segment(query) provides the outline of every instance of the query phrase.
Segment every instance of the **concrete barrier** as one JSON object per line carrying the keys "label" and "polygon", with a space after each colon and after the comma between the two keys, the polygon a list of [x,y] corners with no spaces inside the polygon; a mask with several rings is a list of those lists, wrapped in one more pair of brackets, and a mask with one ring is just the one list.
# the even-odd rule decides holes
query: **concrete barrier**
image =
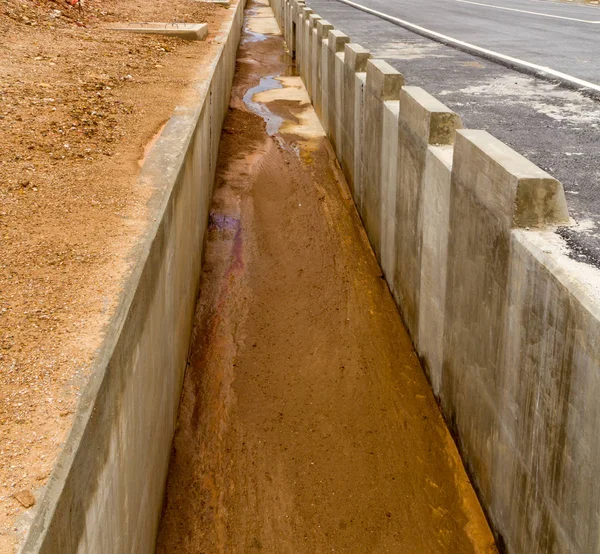
{"label": "concrete barrier", "polygon": [[[318,20],[311,53],[298,67],[305,81],[310,73],[309,91],[344,172],[365,228],[447,421],[451,427],[502,550],[515,554],[600,552],[600,441],[596,440],[600,429],[600,270],[574,260],[556,228],[570,224],[562,185],[486,132],[461,129],[460,117],[420,88],[406,86],[401,74],[331,27],[331,23]],[[284,17],[298,18],[298,0],[271,0],[275,10],[282,5]],[[302,44],[310,39],[287,32],[284,39]]]}
{"label": "concrete barrier", "polygon": [[320,119],[322,116],[322,89],[321,84],[324,78],[323,73],[322,55],[323,47],[323,40],[327,40],[329,31],[333,29],[333,26],[327,21],[322,19],[317,21],[316,26],[316,36],[313,42],[313,53],[314,75],[313,80],[314,84],[312,94],[312,98],[316,113]]}
{"label": "concrete barrier", "polygon": [[205,40],[208,36],[208,24],[204,23],[199,24],[185,23],[178,24],[168,23],[119,23],[106,28],[113,31],[140,34],[152,34],[164,36],[180,38],[184,40],[201,41]]}
{"label": "concrete barrier", "polygon": [[425,208],[430,199],[424,196],[425,181],[429,148],[433,145],[441,146],[453,144],[456,130],[461,126],[460,118],[440,102],[420,88],[405,86],[400,93],[400,111],[398,137],[397,181],[395,200],[395,253],[396,258],[393,291],[403,309],[405,323],[415,343],[419,346],[420,292],[423,232],[428,223],[437,224],[434,220],[424,220],[422,216]]}
{"label": "concrete barrier", "polygon": [[216,38],[222,45],[207,74],[192,104],[177,108],[143,166],[140,185],[154,190],[149,205],[148,226],[132,257],[132,269],[94,364],[89,382],[82,394],[71,432],[36,509],[28,534],[21,548],[22,553],[70,554],[75,552],[139,554],[154,552],[155,542],[194,313],[204,237],[212,192],[221,127],[227,110],[243,16],[244,1],[240,1]]}
{"label": "concrete barrier", "polygon": [[326,92],[327,100],[327,111],[326,113],[328,134],[333,147],[337,149],[338,145],[339,125],[340,114],[343,90],[343,85],[341,77],[341,69],[343,66],[343,53],[346,43],[350,43],[350,38],[345,34],[334,29],[329,31],[328,35],[327,48],[325,52],[326,65],[323,66],[327,73],[327,88]]}
{"label": "concrete barrier", "polygon": [[[404,82],[404,77],[385,61],[371,58],[367,61],[366,74],[366,84],[364,98],[364,146],[361,160],[363,180],[361,204],[362,209],[361,214],[366,229],[376,254],[379,259],[381,250],[381,232],[382,181],[382,152],[384,140],[384,108],[386,102],[399,100],[400,92]],[[386,160],[385,165],[391,162]]]}

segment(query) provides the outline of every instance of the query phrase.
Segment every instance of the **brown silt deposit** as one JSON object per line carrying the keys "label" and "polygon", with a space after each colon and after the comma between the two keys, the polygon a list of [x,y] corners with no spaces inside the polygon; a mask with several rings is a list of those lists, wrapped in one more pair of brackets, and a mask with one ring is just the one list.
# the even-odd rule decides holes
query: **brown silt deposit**
{"label": "brown silt deposit", "polygon": [[364,232],[334,154],[318,122],[300,78],[294,76],[269,7],[253,1],[248,8],[229,114],[224,129],[194,333],[174,443],[157,553],[267,552],[272,553],[493,553],[496,549],[489,529]]}

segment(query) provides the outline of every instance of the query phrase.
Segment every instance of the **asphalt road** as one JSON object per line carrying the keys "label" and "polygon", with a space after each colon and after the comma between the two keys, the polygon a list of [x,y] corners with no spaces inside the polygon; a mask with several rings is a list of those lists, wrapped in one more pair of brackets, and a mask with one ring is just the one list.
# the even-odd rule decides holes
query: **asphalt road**
{"label": "asphalt road", "polygon": [[598,60],[598,47],[600,43],[600,8],[591,6],[556,3],[545,0],[418,0],[355,0],[360,4],[425,28],[471,44],[561,72],[600,85],[600,64]]}
{"label": "asphalt road", "polygon": [[[577,225],[558,230],[567,241],[573,257],[600,267],[600,102],[551,82],[533,77],[488,60],[439,43],[335,0],[306,0],[315,12],[349,35],[352,41],[369,49],[374,57],[383,58],[404,74],[407,84],[422,87],[460,115],[464,128],[485,129],[561,181],[565,189],[570,213]],[[478,6],[453,0],[354,0],[364,5],[458,39],[502,53],[545,65],[561,71],[569,68],[570,74],[600,83],[600,62],[588,62],[600,49],[600,25],[582,23],[540,16],[535,20],[528,14]],[[600,8],[558,4],[541,0],[495,0],[494,5],[506,7],[529,6],[535,11],[575,18],[581,13],[590,14],[590,20],[600,20]],[[572,29],[559,40],[552,30],[557,25]],[[570,53],[573,61],[568,68],[567,51],[576,50],[578,43],[586,54]],[[529,28],[534,38],[546,31],[546,39],[525,40]],[[577,36],[580,31],[588,40]],[[466,21],[459,21],[461,12]],[[553,57],[562,48],[565,52]]]}

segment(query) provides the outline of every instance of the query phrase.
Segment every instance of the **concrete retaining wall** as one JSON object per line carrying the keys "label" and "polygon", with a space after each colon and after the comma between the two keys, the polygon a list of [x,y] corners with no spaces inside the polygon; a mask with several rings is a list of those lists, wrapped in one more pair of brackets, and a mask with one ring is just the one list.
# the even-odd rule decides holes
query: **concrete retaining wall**
{"label": "concrete retaining wall", "polygon": [[296,52],[299,69],[344,172],[373,247],[445,415],[451,427],[502,550],[517,554],[600,553],[600,426],[600,270],[569,258],[567,246],[555,231],[558,226],[571,224],[561,184],[486,132],[461,129],[460,117],[420,88],[405,85],[402,75],[382,60],[372,59],[368,52],[321,19],[299,0],[270,0],[291,50]]}
{"label": "concrete retaining wall", "polygon": [[241,0],[216,38],[222,45],[210,68],[202,68],[208,77],[199,90],[194,105],[178,108],[162,133],[142,169],[141,185],[155,190],[149,205],[149,225],[132,257],[132,269],[94,366],[90,381],[83,394],[71,432],[39,504],[21,553],[69,554],[77,552],[139,554],[154,552],[155,542],[194,313],[204,237],[212,192],[221,128],[228,105],[243,17],[243,4]]}

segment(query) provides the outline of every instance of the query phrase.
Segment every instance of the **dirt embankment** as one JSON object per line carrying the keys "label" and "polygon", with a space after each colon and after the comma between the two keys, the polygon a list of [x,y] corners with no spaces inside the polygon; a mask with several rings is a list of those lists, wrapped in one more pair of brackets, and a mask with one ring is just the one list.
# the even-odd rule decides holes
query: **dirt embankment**
{"label": "dirt embankment", "polygon": [[[34,499],[31,494],[45,482],[68,429],[94,351],[120,291],[120,282],[127,269],[127,253],[145,224],[148,192],[135,184],[144,148],[202,76],[201,68],[219,46],[211,40],[229,10],[188,0],[86,0],[82,11],[63,0],[0,0],[0,552],[10,551],[14,542],[14,520]],[[103,24],[114,21],[209,22],[209,41],[195,44],[161,37],[121,34],[105,30]]]}

